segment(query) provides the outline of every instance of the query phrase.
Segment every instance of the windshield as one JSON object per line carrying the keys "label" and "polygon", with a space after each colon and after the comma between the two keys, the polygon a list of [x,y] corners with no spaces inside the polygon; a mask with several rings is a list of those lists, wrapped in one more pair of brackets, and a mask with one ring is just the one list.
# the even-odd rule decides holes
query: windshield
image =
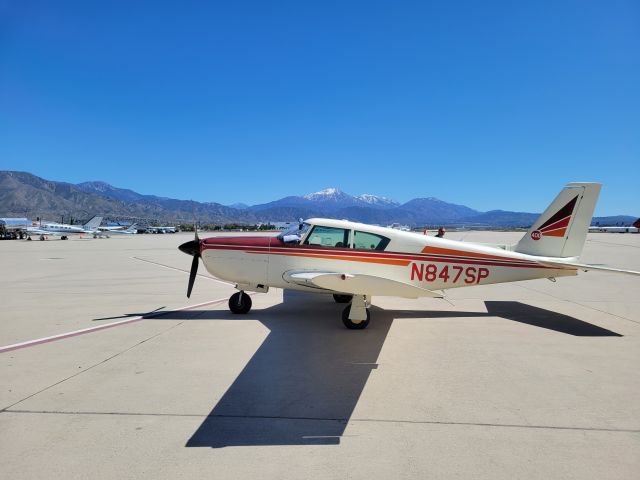
{"label": "windshield", "polygon": [[304,235],[309,230],[310,226],[309,224],[301,222],[301,223],[279,234],[277,238],[287,243],[299,243]]}

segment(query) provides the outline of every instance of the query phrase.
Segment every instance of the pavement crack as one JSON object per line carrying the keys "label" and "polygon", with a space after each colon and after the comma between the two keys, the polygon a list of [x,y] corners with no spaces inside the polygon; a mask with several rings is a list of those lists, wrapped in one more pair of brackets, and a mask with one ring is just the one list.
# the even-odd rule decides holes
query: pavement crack
{"label": "pavement crack", "polygon": [[109,412],[87,411],[60,411],[13,409],[9,407],[2,412],[7,413],[28,414],[73,415],[153,417],[184,418],[212,418],[235,419],[262,420],[309,421],[316,421],[352,423],[386,423],[428,425],[461,426],[469,426],[503,428],[509,428],[574,431],[584,431],[626,433],[640,433],[640,429],[611,428],[597,427],[563,426],[497,423],[483,422],[471,422],[427,420],[414,420],[398,419],[323,417],[285,416],[251,415],[238,415],[210,414],[206,415],[185,413],[155,413],[133,412]]}
{"label": "pavement crack", "polygon": [[[155,265],[161,267],[177,271],[188,274],[190,274],[190,271],[185,269],[175,267],[135,256],[133,256],[130,258],[140,261]],[[199,277],[206,278],[213,281],[227,285],[233,286],[235,284],[228,282],[224,281],[213,277],[209,275],[198,273],[197,276]]]}
{"label": "pavement crack", "polygon": [[146,338],[127,348],[126,349],[114,354],[109,357],[98,362],[48,386],[27,396],[16,402],[4,408],[0,409],[0,413],[4,412],[13,407],[33,397],[84,373],[128,352],[133,349],[183,324],[185,322],[179,322],[151,336]]}

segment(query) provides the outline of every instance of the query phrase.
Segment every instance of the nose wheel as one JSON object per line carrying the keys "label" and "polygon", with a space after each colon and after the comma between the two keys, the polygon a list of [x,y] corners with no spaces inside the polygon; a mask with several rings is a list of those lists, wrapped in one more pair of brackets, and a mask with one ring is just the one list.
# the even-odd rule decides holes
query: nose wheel
{"label": "nose wheel", "polygon": [[252,306],[252,301],[250,296],[243,291],[239,291],[231,296],[228,303],[229,308],[232,313],[237,314],[245,314],[249,312]]}

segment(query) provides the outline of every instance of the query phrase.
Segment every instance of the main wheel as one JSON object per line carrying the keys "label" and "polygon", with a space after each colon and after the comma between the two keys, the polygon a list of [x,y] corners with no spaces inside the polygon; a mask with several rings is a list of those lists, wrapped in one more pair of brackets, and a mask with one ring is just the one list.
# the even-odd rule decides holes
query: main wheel
{"label": "main wheel", "polygon": [[366,320],[361,321],[358,323],[356,323],[349,318],[350,310],[352,305],[348,305],[342,312],[342,320],[346,328],[351,329],[365,329],[368,325],[370,321],[370,314],[369,309],[366,309],[366,316],[367,316]]}
{"label": "main wheel", "polygon": [[334,301],[337,303],[350,303],[353,297],[352,295],[340,294],[333,294]]}
{"label": "main wheel", "polygon": [[245,314],[249,312],[252,306],[252,302],[251,297],[244,292],[237,292],[231,296],[228,303],[230,311],[235,314]]}

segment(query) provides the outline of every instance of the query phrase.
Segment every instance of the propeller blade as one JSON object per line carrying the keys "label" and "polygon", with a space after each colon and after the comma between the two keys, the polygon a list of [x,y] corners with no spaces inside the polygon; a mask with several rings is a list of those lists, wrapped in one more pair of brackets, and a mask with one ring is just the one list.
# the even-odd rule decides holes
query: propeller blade
{"label": "propeller blade", "polygon": [[187,293],[187,296],[189,299],[193,288],[198,269],[199,259],[201,257],[200,250],[200,240],[198,236],[197,229],[197,225],[194,224],[195,237],[194,240],[187,242],[183,244],[178,247],[182,252],[193,256],[189,277]]}
{"label": "propeller blade", "polygon": [[193,258],[190,272],[187,292],[187,296],[189,299],[193,288],[193,287],[197,273],[200,255],[198,254],[199,255],[194,255]]}

